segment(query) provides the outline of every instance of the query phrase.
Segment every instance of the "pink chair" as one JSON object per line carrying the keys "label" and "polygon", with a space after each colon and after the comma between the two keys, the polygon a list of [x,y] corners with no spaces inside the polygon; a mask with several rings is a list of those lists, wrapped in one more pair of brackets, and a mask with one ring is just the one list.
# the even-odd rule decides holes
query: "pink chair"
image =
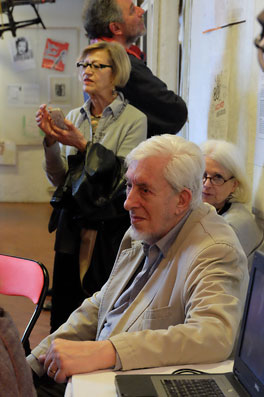
{"label": "pink chair", "polygon": [[28,323],[21,340],[23,346],[26,351],[26,346],[29,346],[29,337],[34,326],[41,312],[48,289],[49,283],[49,275],[46,267],[42,264],[34,260],[11,256],[0,254],[0,294],[16,296],[23,296],[28,298],[36,305],[35,310]]}

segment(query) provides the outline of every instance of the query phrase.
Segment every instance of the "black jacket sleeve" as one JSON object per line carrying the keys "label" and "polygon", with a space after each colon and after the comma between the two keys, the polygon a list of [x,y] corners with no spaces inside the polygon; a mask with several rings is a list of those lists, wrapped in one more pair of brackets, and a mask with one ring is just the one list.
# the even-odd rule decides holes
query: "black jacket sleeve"
{"label": "black jacket sleeve", "polygon": [[144,62],[133,55],[129,54],[132,67],[130,78],[126,86],[121,90],[124,94],[131,104],[146,114],[148,121],[148,138],[153,135],[165,133],[177,133],[183,126],[187,119],[187,108],[185,103],[181,97],[175,94],[172,90],[168,90],[166,84],[154,75]]}
{"label": "black jacket sleeve", "polygon": [[[54,193],[50,204],[56,209],[66,209],[76,218],[87,220],[88,222],[95,221],[99,221],[112,219],[125,212],[123,205],[126,190],[124,174],[125,176],[125,170],[124,159],[117,156],[110,150],[98,143],[93,144],[88,143],[86,151],[83,153],[78,152],[76,155],[68,155],[68,161],[69,169],[64,184],[58,187]],[[49,230],[51,231],[55,230],[56,225],[50,225]]]}

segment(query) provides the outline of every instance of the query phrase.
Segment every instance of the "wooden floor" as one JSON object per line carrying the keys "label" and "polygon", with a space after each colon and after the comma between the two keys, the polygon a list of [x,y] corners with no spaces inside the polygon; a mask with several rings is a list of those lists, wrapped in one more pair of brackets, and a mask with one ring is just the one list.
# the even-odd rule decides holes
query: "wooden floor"
{"label": "wooden floor", "polygon": [[[40,203],[0,203],[0,253],[13,255],[33,259],[43,263],[46,267],[49,273],[51,285],[54,250],[53,252],[54,238],[54,233],[50,234],[48,231],[48,223],[51,211],[50,204]],[[11,314],[16,324],[21,336],[33,311],[34,305],[27,298],[6,296],[0,295],[0,305]],[[31,348],[35,347],[43,338],[49,334],[50,324],[50,313],[43,310],[33,330],[30,338]]]}

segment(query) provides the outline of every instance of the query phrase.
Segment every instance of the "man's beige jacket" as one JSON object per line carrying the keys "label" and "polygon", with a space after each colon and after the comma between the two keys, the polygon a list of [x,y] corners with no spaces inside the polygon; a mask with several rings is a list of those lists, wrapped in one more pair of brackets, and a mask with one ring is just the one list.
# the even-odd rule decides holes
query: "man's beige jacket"
{"label": "man's beige jacket", "polygon": [[[218,215],[213,207],[207,204],[201,204],[199,208],[192,211],[166,256],[136,298],[124,313],[109,337],[120,358],[123,371],[137,368],[167,366],[173,365],[217,362],[227,359],[232,351],[242,315],[248,282],[247,258],[232,228]],[[106,316],[122,292],[144,256],[141,242],[133,241],[128,230],[121,244],[115,265],[109,279],[100,292],[96,293],[92,298],[86,299],[83,303],[56,332],[45,339],[32,353],[36,357],[45,352],[53,339],[59,337],[74,340],[96,340],[105,322]],[[34,370],[41,374],[42,370],[32,355],[28,358]]]}

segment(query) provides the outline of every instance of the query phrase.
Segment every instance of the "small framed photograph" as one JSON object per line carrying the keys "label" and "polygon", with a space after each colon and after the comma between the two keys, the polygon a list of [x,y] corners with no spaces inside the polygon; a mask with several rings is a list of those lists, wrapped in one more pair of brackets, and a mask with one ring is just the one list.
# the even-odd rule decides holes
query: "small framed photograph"
{"label": "small framed photograph", "polygon": [[49,76],[49,103],[56,104],[56,103],[61,104],[70,105],[71,101],[71,95],[70,97],[71,87],[71,77],[69,76]]}

